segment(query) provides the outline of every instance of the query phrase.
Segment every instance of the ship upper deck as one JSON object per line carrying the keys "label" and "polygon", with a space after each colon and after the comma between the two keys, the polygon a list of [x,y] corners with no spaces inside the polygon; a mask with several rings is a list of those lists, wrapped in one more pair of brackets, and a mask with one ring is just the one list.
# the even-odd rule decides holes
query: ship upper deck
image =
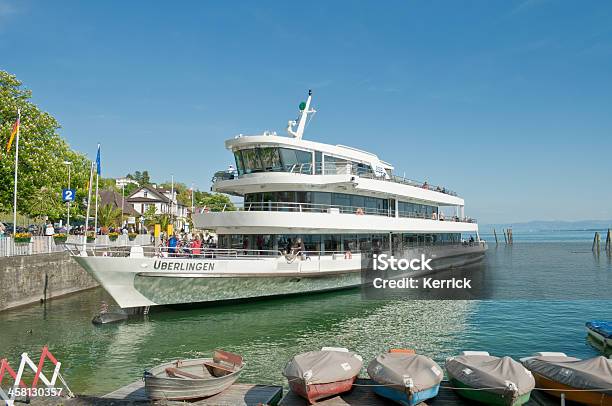
{"label": "ship upper deck", "polygon": [[312,94],[309,90],[308,100],[300,105],[299,120],[288,122],[287,136],[280,136],[273,132],[265,132],[259,135],[239,135],[225,142],[225,147],[233,153],[236,166],[231,165],[228,169],[216,172],[213,178],[213,191],[240,196],[258,192],[291,191],[312,191],[357,194],[370,197],[381,197],[416,203],[422,203],[438,206],[464,206],[464,201],[454,192],[443,186],[433,185],[426,181],[418,181],[394,174],[394,167],[389,163],[382,160],[375,154],[348,146],[323,143],[303,139],[303,135],[309,116],[317,112],[311,106]]}

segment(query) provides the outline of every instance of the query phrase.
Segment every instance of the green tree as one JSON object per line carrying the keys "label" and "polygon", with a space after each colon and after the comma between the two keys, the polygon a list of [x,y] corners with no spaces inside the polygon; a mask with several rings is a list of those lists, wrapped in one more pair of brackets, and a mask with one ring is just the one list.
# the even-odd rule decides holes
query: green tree
{"label": "green tree", "polygon": [[[0,212],[10,212],[13,208],[14,164],[15,142],[9,152],[5,150],[11,130],[17,117],[17,109],[21,109],[18,191],[17,208],[20,213],[33,217],[49,216],[52,220],[66,216],[66,207],[61,200],[61,189],[67,187],[67,169],[64,161],[72,161],[72,187],[77,189],[77,197],[82,199],[86,192],[85,187],[88,180],[90,163],[82,154],[71,150],[68,144],[58,135],[59,123],[48,113],[43,111],[30,101],[32,95],[31,91],[22,87],[22,83],[13,75],[0,70],[0,147]],[[75,217],[82,216],[83,212],[82,204],[75,202],[71,209],[71,215]]]}
{"label": "green tree", "polygon": [[230,200],[228,195],[217,193],[198,192],[200,196],[196,195],[197,207],[207,207],[211,211],[234,211],[236,208]]}
{"label": "green tree", "polygon": [[111,204],[106,204],[106,205],[98,207],[98,225],[101,227],[108,227],[115,226],[119,225],[121,216],[121,209]]}

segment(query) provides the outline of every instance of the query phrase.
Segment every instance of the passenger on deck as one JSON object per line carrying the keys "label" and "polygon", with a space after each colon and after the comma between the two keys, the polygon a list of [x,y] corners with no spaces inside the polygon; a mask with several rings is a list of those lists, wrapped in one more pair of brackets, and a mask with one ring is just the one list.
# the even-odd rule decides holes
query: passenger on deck
{"label": "passenger on deck", "polygon": [[437,220],[437,214],[438,213],[434,212],[432,214],[432,220]]}
{"label": "passenger on deck", "polygon": [[422,186],[423,189],[427,189],[428,191],[429,187],[429,184],[425,181]]}
{"label": "passenger on deck", "polygon": [[177,250],[178,242],[179,242],[176,233],[175,233],[169,238],[168,243],[168,251],[170,255],[171,256],[175,256]]}
{"label": "passenger on deck", "polygon": [[197,236],[191,241],[190,249],[191,247],[191,253],[192,255],[197,257],[201,255],[202,242],[200,239],[199,235],[195,235]]}

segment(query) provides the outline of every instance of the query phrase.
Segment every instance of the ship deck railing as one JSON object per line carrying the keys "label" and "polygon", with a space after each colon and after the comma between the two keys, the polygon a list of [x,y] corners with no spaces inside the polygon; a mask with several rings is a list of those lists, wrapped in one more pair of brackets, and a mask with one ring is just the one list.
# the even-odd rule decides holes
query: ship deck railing
{"label": "ship deck railing", "polygon": [[[238,211],[255,212],[264,211],[287,212],[321,213],[336,214],[373,215],[391,217],[395,217],[395,211],[392,209],[384,209],[368,207],[350,206],[331,204],[305,203],[297,202],[246,202],[242,203],[234,203],[231,211]],[[469,223],[477,223],[476,218],[454,216],[436,215],[419,212],[413,212],[399,211],[398,217],[403,218],[411,218],[438,221],[443,221]],[[230,211],[230,209],[227,205],[222,208],[221,212]]]}
{"label": "ship deck railing", "polygon": [[453,196],[459,196],[456,192],[439,185],[432,185],[425,181],[418,181],[394,174],[390,174],[386,172],[374,173],[370,167],[363,165],[351,163],[329,162],[327,163],[299,163],[288,165],[280,165],[256,169],[249,171],[230,169],[223,171],[217,171],[212,178],[213,183],[219,181],[237,179],[241,177],[252,173],[279,172],[310,175],[352,175],[364,178],[403,184],[426,189]]}
{"label": "ship deck railing", "polygon": [[[352,250],[348,249],[340,251],[330,250],[303,250],[295,248],[288,251],[261,249],[233,248],[201,248],[179,247],[175,248],[163,246],[156,247],[146,246],[109,246],[73,244],[66,244],[65,248],[72,256],[83,257],[148,258],[197,259],[283,259],[290,261],[297,260],[311,260],[316,258],[320,260],[358,257],[364,252],[389,252],[389,247],[380,247],[369,250]],[[473,242],[465,241],[460,242],[454,241],[438,241],[434,243],[424,241],[404,242],[401,247],[394,246],[393,251],[398,252],[409,249],[437,246],[458,247],[469,247],[486,246],[486,242],[482,240]]]}

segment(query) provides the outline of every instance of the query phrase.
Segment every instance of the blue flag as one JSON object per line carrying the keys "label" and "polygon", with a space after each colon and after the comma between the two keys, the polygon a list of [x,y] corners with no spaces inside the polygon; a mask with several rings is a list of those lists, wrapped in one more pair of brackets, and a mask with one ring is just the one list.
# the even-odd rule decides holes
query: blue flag
{"label": "blue flag", "polygon": [[100,148],[100,144],[98,144],[97,154],[96,159],[97,175],[100,176],[101,174],[101,161]]}

